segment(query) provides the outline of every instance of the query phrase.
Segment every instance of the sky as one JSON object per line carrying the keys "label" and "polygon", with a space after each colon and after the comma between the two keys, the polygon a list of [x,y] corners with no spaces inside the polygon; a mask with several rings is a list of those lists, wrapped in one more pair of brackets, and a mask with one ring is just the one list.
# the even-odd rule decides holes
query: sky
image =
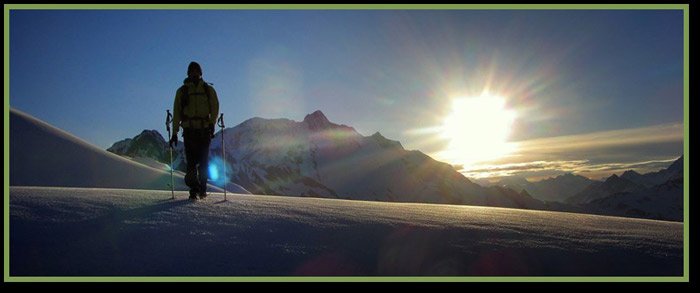
{"label": "sky", "polygon": [[[306,115],[320,109],[333,123],[349,125],[365,136],[378,132],[412,150],[418,150],[453,165],[471,178],[518,175],[534,179],[570,172],[597,179],[631,168],[642,172],[655,171],[668,165],[683,153],[683,13],[678,10],[265,10],[10,10],[10,105],[103,148],[152,128],[167,136],[164,123],[166,109],[172,109],[176,89],[182,84],[188,63],[195,60],[203,67],[203,78],[214,85],[229,128],[254,117],[302,120]],[[456,112],[458,117],[471,116],[468,125],[445,131],[446,118],[455,112],[455,100],[485,96],[501,98],[510,117],[506,124],[499,113],[485,116],[480,106],[470,106],[471,112]],[[500,146],[511,145],[504,155],[466,164],[443,154],[453,145],[462,146],[454,151],[480,157],[479,149],[468,149],[495,131],[495,125],[507,124]],[[483,149],[495,149],[495,143],[482,144]]]}

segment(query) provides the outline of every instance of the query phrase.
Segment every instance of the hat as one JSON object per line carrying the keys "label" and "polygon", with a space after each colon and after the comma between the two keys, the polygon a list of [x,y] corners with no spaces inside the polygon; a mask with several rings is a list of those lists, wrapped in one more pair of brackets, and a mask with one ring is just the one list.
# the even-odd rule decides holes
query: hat
{"label": "hat", "polygon": [[199,64],[195,62],[191,62],[188,67],[187,73],[188,77],[192,72],[196,72],[200,73],[197,75],[202,75],[202,70]]}

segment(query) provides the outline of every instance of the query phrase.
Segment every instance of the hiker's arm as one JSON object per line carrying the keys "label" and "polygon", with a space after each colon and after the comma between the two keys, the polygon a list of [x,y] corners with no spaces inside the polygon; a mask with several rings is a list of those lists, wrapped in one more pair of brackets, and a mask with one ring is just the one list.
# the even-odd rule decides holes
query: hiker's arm
{"label": "hiker's arm", "polygon": [[213,87],[207,87],[210,91],[210,98],[209,100],[211,113],[210,118],[210,124],[215,126],[219,115],[219,103],[218,98],[216,92]]}
{"label": "hiker's arm", "polygon": [[177,134],[179,130],[180,122],[181,118],[180,115],[181,111],[180,106],[181,105],[180,101],[182,97],[181,91],[182,90],[178,89],[175,97],[173,109],[173,115],[172,124],[173,134]]}

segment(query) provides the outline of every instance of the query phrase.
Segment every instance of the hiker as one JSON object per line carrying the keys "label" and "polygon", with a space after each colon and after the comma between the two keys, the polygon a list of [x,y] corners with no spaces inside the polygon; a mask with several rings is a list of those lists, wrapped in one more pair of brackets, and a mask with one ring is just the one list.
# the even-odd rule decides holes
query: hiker
{"label": "hiker", "polygon": [[187,72],[188,77],[184,80],[184,84],[177,90],[174,103],[172,124],[173,132],[169,142],[170,146],[177,145],[177,133],[182,125],[187,168],[185,183],[190,189],[190,199],[205,198],[207,194],[208,166],[209,146],[214,134],[214,128],[218,116],[219,106],[217,95],[213,87],[202,79],[202,70],[199,64],[195,62],[191,62],[188,67]]}

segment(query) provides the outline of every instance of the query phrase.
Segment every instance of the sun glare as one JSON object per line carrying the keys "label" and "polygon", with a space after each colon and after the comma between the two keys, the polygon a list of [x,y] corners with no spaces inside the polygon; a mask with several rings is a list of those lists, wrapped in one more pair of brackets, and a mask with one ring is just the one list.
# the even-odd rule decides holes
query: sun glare
{"label": "sun glare", "polygon": [[514,149],[514,144],[507,142],[516,115],[514,110],[506,109],[504,97],[486,95],[477,97],[454,99],[452,107],[452,112],[445,118],[440,135],[450,141],[446,150],[441,153],[442,158],[450,162],[467,166],[475,163],[497,159],[511,153]]}

